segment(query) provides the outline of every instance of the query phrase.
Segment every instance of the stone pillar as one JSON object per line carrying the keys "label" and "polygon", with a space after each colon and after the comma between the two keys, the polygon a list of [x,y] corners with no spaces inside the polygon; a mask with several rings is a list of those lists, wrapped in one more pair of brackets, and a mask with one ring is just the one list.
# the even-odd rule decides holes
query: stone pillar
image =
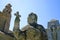
{"label": "stone pillar", "polygon": [[18,12],[14,14],[16,15],[16,17],[14,23],[14,25],[13,32],[16,40],[19,40],[19,34],[20,32],[19,25],[20,19],[18,18],[22,16],[18,14],[20,13]]}

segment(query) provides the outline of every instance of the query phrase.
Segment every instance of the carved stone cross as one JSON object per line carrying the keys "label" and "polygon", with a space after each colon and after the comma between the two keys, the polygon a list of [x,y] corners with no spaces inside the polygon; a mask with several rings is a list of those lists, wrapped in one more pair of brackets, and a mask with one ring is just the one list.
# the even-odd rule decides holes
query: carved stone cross
{"label": "carved stone cross", "polygon": [[17,17],[21,17],[21,14],[20,16],[18,10],[14,15]]}
{"label": "carved stone cross", "polygon": [[14,15],[16,16],[14,24],[13,32],[14,30],[14,36],[16,40],[19,40],[19,36],[20,30],[19,28],[20,26],[19,27],[20,23],[19,24],[20,20],[19,17],[21,17],[21,14],[20,16],[18,10]]}
{"label": "carved stone cross", "polygon": [[16,16],[15,21],[15,22],[19,22],[20,21],[19,17],[21,17],[21,14],[20,16],[18,10],[14,15]]}

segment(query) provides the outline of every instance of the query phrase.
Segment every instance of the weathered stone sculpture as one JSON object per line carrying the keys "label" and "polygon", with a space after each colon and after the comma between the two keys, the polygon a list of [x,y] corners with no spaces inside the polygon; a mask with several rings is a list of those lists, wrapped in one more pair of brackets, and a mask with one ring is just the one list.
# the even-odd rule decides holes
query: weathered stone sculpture
{"label": "weathered stone sculpture", "polygon": [[31,13],[30,15],[29,13],[28,20],[28,25],[25,26],[22,30],[22,31],[26,31],[26,39],[24,40],[48,40],[46,31],[45,30],[43,26],[38,24],[37,23],[37,15],[33,13]]}
{"label": "weathered stone sculpture", "polygon": [[14,14],[16,15],[16,19],[15,17],[14,27],[13,32],[16,39],[17,40],[19,40],[19,36],[20,32],[19,25],[20,19],[18,18],[22,16],[18,14],[20,13],[18,12]]}
{"label": "weathered stone sculpture", "polygon": [[8,32],[9,30],[10,23],[11,17],[11,13],[12,9],[11,8],[11,4],[7,4],[3,10],[4,11],[0,12],[0,31]]}
{"label": "weathered stone sculpture", "polygon": [[[9,37],[10,34],[8,34],[10,24],[11,16],[11,10],[12,12],[11,5],[9,4],[7,4],[1,13],[1,10],[0,13],[0,39],[3,40],[13,40],[13,39],[14,38],[14,40],[44,40],[48,40],[46,31],[45,30],[43,26],[38,24],[37,23],[37,15],[33,13],[29,14],[28,19],[28,25],[27,25],[21,30],[20,31],[19,26],[20,22],[19,24],[20,20],[19,18],[22,16],[18,14],[20,13],[18,12],[15,13],[16,19],[15,17],[14,25],[13,32],[11,37],[10,35]],[[13,37],[12,36],[13,36],[14,34],[14,37]],[[3,33],[3,34],[2,35],[2,33]],[[6,38],[5,39],[5,37],[6,37]]]}
{"label": "weathered stone sculpture", "polygon": [[[1,10],[0,13],[0,40],[13,40],[13,38],[10,33],[7,32],[11,31],[9,29],[11,17],[11,13],[12,9],[11,8],[11,4],[7,4],[1,13]],[[13,35],[13,34],[12,33],[12,35]]]}

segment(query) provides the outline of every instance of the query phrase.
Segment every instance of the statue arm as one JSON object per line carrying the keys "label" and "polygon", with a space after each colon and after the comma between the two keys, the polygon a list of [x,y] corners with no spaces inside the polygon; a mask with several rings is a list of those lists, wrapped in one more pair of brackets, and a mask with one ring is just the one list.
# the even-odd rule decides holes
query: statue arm
{"label": "statue arm", "polygon": [[40,24],[38,29],[40,30],[43,37],[43,40],[48,40],[48,38],[46,30],[42,25],[41,26]]}

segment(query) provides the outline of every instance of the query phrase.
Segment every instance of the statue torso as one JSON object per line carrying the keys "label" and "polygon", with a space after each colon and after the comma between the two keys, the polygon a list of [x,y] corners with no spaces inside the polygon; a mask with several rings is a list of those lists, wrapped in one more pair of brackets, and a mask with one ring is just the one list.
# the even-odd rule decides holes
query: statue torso
{"label": "statue torso", "polygon": [[[41,25],[37,25],[37,27],[35,28],[30,26],[30,25],[27,25],[24,30],[26,29],[26,40],[46,40],[47,39],[47,35],[45,35],[47,33],[44,31],[45,29]],[[46,36],[46,37],[45,37]],[[45,38],[46,38],[46,39]]]}

